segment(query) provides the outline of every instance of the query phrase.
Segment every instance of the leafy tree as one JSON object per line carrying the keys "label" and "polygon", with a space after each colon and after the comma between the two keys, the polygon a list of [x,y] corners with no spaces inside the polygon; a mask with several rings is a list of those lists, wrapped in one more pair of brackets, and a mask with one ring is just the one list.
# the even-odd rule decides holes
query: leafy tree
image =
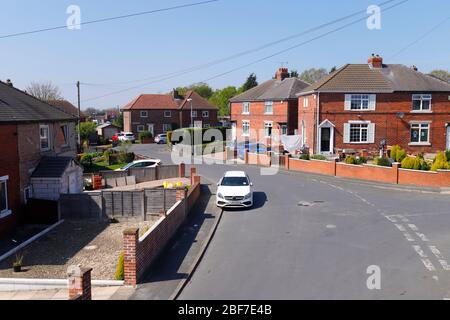
{"label": "leafy tree", "polygon": [[27,93],[43,101],[59,100],[63,100],[61,93],[59,88],[51,82],[47,82],[41,83],[36,82],[32,82],[26,89]]}
{"label": "leafy tree", "polygon": [[195,92],[201,96],[206,99],[210,99],[214,92],[214,91],[208,84],[204,83],[197,83],[191,85],[187,87],[180,87],[176,89],[180,95],[184,95],[189,91],[191,90]]}
{"label": "leafy tree", "polygon": [[330,74],[336,71],[337,71],[337,67],[335,66],[333,66],[330,71]]}
{"label": "leafy tree", "polygon": [[219,109],[219,115],[222,116],[229,116],[230,114],[229,104],[229,100],[238,94],[238,92],[237,88],[233,86],[230,86],[220,90],[216,90],[212,96],[209,100],[210,103],[218,107]]}
{"label": "leafy tree", "polygon": [[90,135],[94,134],[96,131],[96,124],[93,122],[82,122],[84,123],[80,123],[80,135],[82,140],[86,140],[88,139]]}
{"label": "leafy tree", "polygon": [[326,69],[322,68],[317,69],[313,68],[306,70],[300,75],[300,79],[308,83],[312,84],[320,80],[326,76],[328,75],[328,71]]}
{"label": "leafy tree", "polygon": [[450,82],[450,72],[449,72],[445,70],[435,70],[431,72],[430,75],[447,82]]}
{"label": "leafy tree", "polygon": [[124,128],[124,119],[123,114],[121,114],[111,123],[114,125],[122,129]]}
{"label": "leafy tree", "polygon": [[240,92],[244,92],[249,90],[257,86],[258,86],[257,77],[254,73],[253,73],[249,75],[246,81],[240,89]]}
{"label": "leafy tree", "polygon": [[297,70],[292,70],[290,74],[290,77],[293,78],[298,78],[299,76],[299,74]]}

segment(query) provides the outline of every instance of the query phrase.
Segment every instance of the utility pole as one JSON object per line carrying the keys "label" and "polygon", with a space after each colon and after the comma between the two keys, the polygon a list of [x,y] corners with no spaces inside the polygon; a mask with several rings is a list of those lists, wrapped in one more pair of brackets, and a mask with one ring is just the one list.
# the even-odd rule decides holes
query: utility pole
{"label": "utility pole", "polygon": [[80,91],[80,81],[77,81],[77,85],[78,99],[78,144],[81,151],[81,139],[80,126],[81,120],[80,122],[81,116],[81,108]]}

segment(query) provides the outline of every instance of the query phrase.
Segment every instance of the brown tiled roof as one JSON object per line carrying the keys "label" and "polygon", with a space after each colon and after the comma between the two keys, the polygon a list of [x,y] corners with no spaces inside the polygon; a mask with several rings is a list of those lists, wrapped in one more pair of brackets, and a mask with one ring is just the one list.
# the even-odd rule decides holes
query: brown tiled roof
{"label": "brown tiled roof", "polygon": [[287,78],[282,81],[273,79],[265,82],[229,100],[232,102],[244,102],[274,100],[282,100],[297,99],[296,95],[302,91],[305,88],[309,86],[309,84],[297,78]]}
{"label": "brown tiled roof", "polygon": [[383,68],[372,68],[367,64],[348,64],[319,81],[304,89],[300,95],[304,95],[311,92],[331,92],[354,93],[390,93],[398,91],[419,92],[450,92],[450,84],[402,65],[397,64],[387,65],[383,65]]}
{"label": "brown tiled roof", "polygon": [[145,94],[141,95],[122,108],[125,110],[152,110],[150,109],[159,110],[179,110],[184,109],[187,105],[190,109],[190,104],[187,100],[192,97],[193,101],[193,109],[217,109],[217,107],[213,106],[205,99],[196,93],[197,92],[190,91],[181,99],[174,99],[171,94]]}
{"label": "brown tiled roof", "polygon": [[[76,117],[78,117],[78,108],[68,101],[66,100],[53,100],[46,102],[49,104],[60,109],[61,110],[72,115]],[[80,115],[82,119],[88,117],[82,111]]]}
{"label": "brown tiled roof", "polygon": [[78,119],[72,115],[46,103],[30,95],[25,92],[10,86],[0,81],[0,122],[8,123],[9,122],[29,122],[52,121],[75,121]]}

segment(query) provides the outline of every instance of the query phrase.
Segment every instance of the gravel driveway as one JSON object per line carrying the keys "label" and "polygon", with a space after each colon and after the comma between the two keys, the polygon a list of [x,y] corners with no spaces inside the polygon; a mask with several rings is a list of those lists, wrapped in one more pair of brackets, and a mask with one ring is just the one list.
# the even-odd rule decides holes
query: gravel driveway
{"label": "gravel driveway", "polygon": [[104,222],[67,221],[39,240],[30,245],[21,252],[24,256],[24,271],[20,273],[13,273],[12,264],[15,259],[15,255],[0,263],[0,278],[32,278],[55,279],[65,279],[68,266],[80,264],[85,267],[93,268],[92,276],[94,280],[114,280],[115,272],[119,255],[122,249],[122,234],[125,229],[131,227],[139,227],[150,226],[156,221],[156,217],[154,221],[142,223],[135,222],[111,224]]}

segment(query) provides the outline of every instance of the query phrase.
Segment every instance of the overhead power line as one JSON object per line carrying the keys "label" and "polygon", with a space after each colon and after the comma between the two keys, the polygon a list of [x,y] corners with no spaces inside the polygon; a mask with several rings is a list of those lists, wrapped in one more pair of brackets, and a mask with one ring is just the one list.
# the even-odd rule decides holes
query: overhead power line
{"label": "overhead power line", "polygon": [[[105,18],[78,23],[71,26],[76,27],[105,22],[117,20],[125,19],[133,17],[146,15],[163,12],[176,10],[180,9],[208,4],[219,1],[221,0],[207,0],[209,1],[204,1],[175,6],[164,8],[147,11],[139,12],[131,14],[124,15]],[[63,25],[61,26],[51,27],[47,28],[28,31],[16,33],[0,36],[0,39],[16,37],[33,34],[45,32],[58,30],[67,28],[67,25]]]}
{"label": "overhead power line", "polygon": [[[142,82],[157,79],[163,78],[167,81],[167,77],[176,77],[211,67],[216,65],[248,55],[282,43],[302,36],[349,19],[361,14],[365,14],[367,9],[364,9],[337,19],[331,21],[311,28],[301,32],[262,45],[255,48],[251,49],[220,59],[189,68],[180,70],[173,72],[150,77],[141,79],[123,82],[107,83],[100,84],[92,83],[83,83],[84,85],[93,86],[108,86],[123,85]],[[381,7],[390,3],[397,1],[398,0],[388,0],[377,5]]]}
{"label": "overhead power line", "polygon": [[[363,17],[327,32],[308,40],[294,46],[293,46],[252,62],[214,76],[204,80],[201,82],[206,82],[226,75],[269,59],[307,44],[349,27],[367,19],[367,15]],[[185,71],[166,75],[156,80],[147,83],[116,91],[89,99],[84,100],[84,102],[92,101],[111,96],[129,91],[147,86],[151,84],[162,82],[171,79],[196,71],[205,66],[205,65],[194,68],[186,69]],[[298,34],[275,41],[258,48],[266,48],[279,43],[307,34],[322,28],[336,23],[366,12],[366,10],[358,11],[358,12],[322,25],[308,30]],[[403,0],[382,10],[387,11],[392,9],[409,1],[410,0]],[[244,53],[240,53],[224,59],[218,60],[216,61],[230,60],[234,57],[244,55]],[[396,1],[392,0],[381,3],[380,7],[387,4]],[[245,51],[246,52],[251,52],[261,50],[257,48],[256,49]],[[217,63],[212,62],[208,64],[205,64],[209,66]]]}

